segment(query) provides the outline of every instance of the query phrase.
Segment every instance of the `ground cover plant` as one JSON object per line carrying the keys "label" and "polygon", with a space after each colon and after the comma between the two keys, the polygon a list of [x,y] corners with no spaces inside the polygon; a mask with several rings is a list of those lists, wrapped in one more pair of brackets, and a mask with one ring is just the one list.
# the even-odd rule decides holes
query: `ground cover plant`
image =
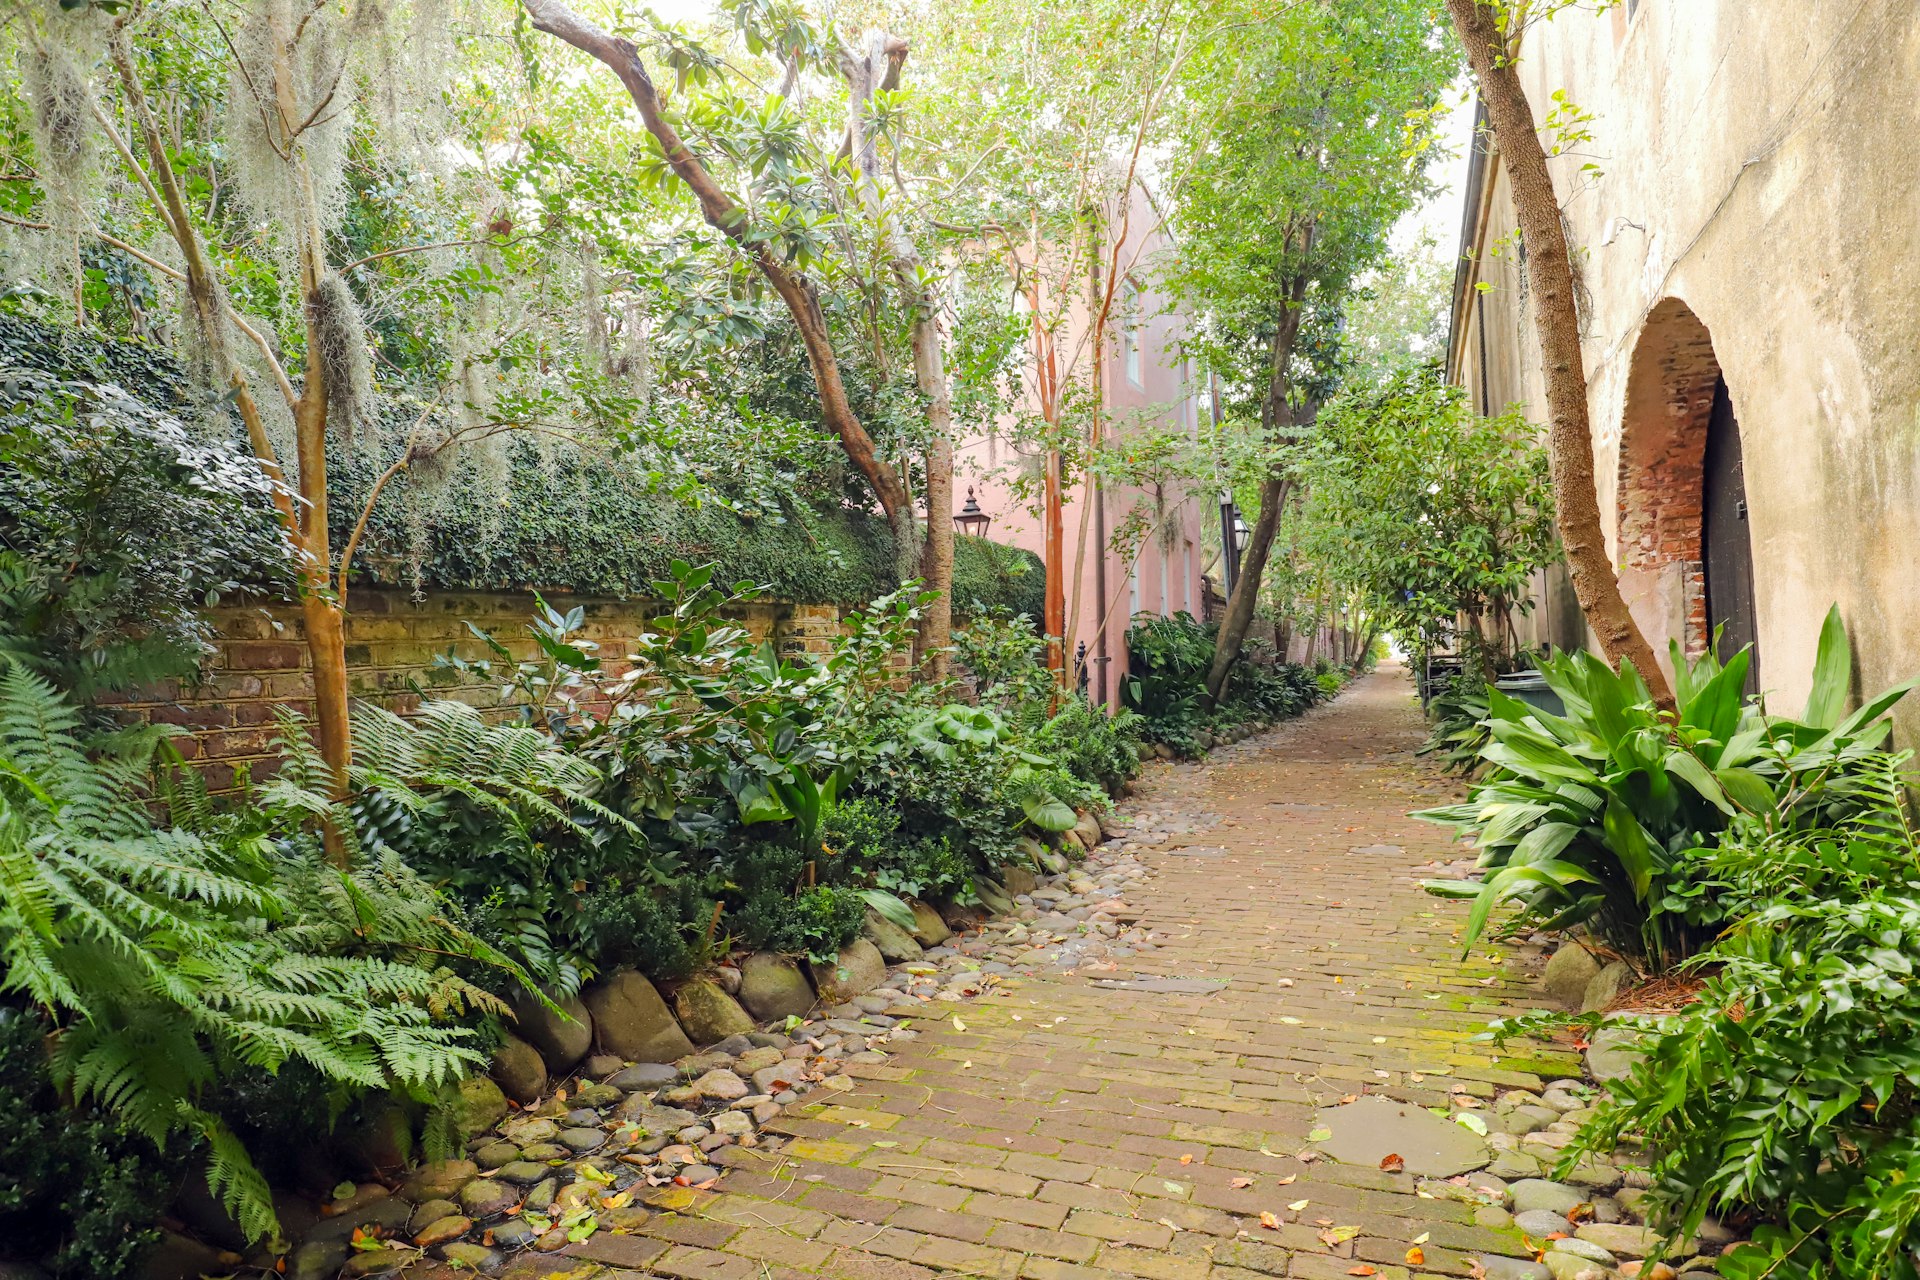
{"label": "ground cover plant", "polygon": [[1279,661],[1269,647],[1255,642],[1243,645],[1243,658],[1231,669],[1221,698],[1210,704],[1206,695],[1206,680],[1215,663],[1216,625],[1202,624],[1183,612],[1166,617],[1141,616],[1127,632],[1128,670],[1121,684],[1121,705],[1141,717],[1143,738],[1187,757],[1205,753],[1202,742],[1247,725],[1290,718],[1339,692],[1351,673],[1326,663],[1310,666]]}
{"label": "ground cover plant", "polygon": [[1726,923],[1715,940],[1681,967],[1698,989],[1672,1014],[1539,1015],[1499,1025],[1501,1036],[1577,1029],[1580,1035],[1624,1037],[1636,1047],[1629,1075],[1616,1081],[1565,1157],[1609,1150],[1626,1138],[1647,1141],[1654,1155],[1650,1196],[1660,1224],[1676,1239],[1688,1236],[1707,1212],[1758,1220],[1752,1240],[1719,1262],[1726,1278],[1913,1277],[1920,1262],[1914,1241],[1920,1214],[1914,1163],[1920,1131],[1914,1062],[1920,1057],[1920,1006],[1914,995],[1914,951],[1920,943],[1920,847],[1909,815],[1909,754],[1882,754],[1857,762],[1852,811],[1832,826],[1797,827],[1773,815],[1742,815],[1713,846],[1697,853],[1697,874],[1712,886]]}
{"label": "ground cover plant", "polygon": [[1550,929],[1584,925],[1609,945],[1657,970],[1682,959],[1713,936],[1725,918],[1725,907],[1701,874],[1698,855],[1742,816],[1764,817],[1792,829],[1832,826],[1879,798],[1870,781],[1891,728],[1888,713],[1912,687],[1911,682],[1887,690],[1848,715],[1844,710],[1852,669],[1846,631],[1835,610],[1822,629],[1809,703],[1799,717],[1781,715],[1744,691],[1749,655],[1743,651],[1722,663],[1710,652],[1691,662],[1674,650],[1676,712],[1662,712],[1630,663],[1615,671],[1591,653],[1557,654],[1541,662],[1540,671],[1567,709],[1559,717],[1489,689],[1486,742],[1476,752],[1487,769],[1465,802],[1423,811],[1419,816],[1449,825],[1476,842],[1482,881],[1432,881],[1433,892],[1475,899],[1465,943],[1472,946],[1501,902],[1518,901],[1530,923]]}

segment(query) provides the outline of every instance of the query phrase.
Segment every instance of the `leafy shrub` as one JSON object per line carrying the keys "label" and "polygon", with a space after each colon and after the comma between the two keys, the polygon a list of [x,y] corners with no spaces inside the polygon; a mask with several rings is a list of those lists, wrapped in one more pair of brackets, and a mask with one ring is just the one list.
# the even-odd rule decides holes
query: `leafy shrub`
{"label": "leafy shrub", "polygon": [[970,892],[974,868],[953,832],[944,831],[912,840],[894,842],[870,863],[868,870],[874,885],[889,892],[912,897],[965,899]]}
{"label": "leafy shrub", "polygon": [[1577,1138],[1568,1156],[1611,1150],[1626,1133],[1645,1136],[1655,1154],[1650,1202],[1662,1226],[1684,1236],[1710,1211],[1754,1211],[1769,1222],[1718,1267],[1727,1280],[1914,1277],[1920,1270],[1920,1100],[1914,1065],[1920,1058],[1920,848],[1906,814],[1901,756],[1863,764],[1859,779],[1882,800],[1836,827],[1796,832],[1744,816],[1704,858],[1705,869],[1723,888],[1734,923],[1688,966],[1705,981],[1695,1001],[1668,1017],[1613,1015],[1558,1020],[1593,1027],[1603,1022],[1642,1036],[1642,1051]]}
{"label": "leafy shrub", "polygon": [[817,884],[794,893],[771,887],[752,894],[731,917],[734,934],[739,941],[751,949],[805,954],[818,963],[828,963],[860,933],[868,903],[857,890]]}
{"label": "leafy shrub", "polygon": [[1141,717],[1124,707],[1110,715],[1076,692],[1062,698],[1058,712],[1032,736],[1031,746],[1077,778],[1110,794],[1138,774],[1140,763],[1138,745],[1141,739]]}
{"label": "leafy shrub", "polygon": [[0,1235],[12,1251],[45,1260],[55,1277],[84,1280],[128,1274],[141,1253],[160,1237],[150,1224],[165,1203],[177,1176],[178,1152],[157,1150],[139,1135],[130,1134],[99,1113],[73,1111],[61,1105],[51,1080],[45,1042],[48,1026],[31,1013],[0,1008]]}
{"label": "leafy shrub", "polygon": [[[288,741],[289,762],[266,809],[219,814],[190,775],[170,784],[172,827],[155,827],[144,783],[164,736],[154,729],[83,743],[78,714],[42,680],[13,664],[0,673],[0,874],[9,888],[0,901],[0,986],[49,1012],[59,1033],[51,1059],[52,1079],[79,1107],[95,1106],[159,1147],[185,1132],[205,1140],[209,1185],[252,1237],[278,1232],[265,1185],[237,1137],[212,1109],[223,1076],[241,1070],[272,1072],[296,1060],[342,1086],[428,1098],[484,1061],[462,1016],[505,1009],[501,1001],[447,967],[449,956],[514,972],[503,960],[447,921],[438,894],[397,858],[361,849],[347,808],[322,798],[326,767],[303,741]],[[339,832],[352,862],[330,866],[302,818],[319,817]]]}
{"label": "leafy shrub", "polygon": [[1436,755],[1448,772],[1477,773],[1483,766],[1481,753],[1492,737],[1487,725],[1490,713],[1486,681],[1476,673],[1461,673],[1448,678],[1443,686],[1431,697],[1427,710],[1430,726],[1429,737],[1417,754]]}
{"label": "leafy shrub", "polygon": [[855,859],[876,856],[894,842],[901,822],[901,815],[897,810],[871,797],[839,798],[829,811],[823,830],[823,841],[828,851]]}
{"label": "leafy shrub", "polygon": [[680,978],[697,970],[708,957],[704,933],[714,904],[699,893],[694,880],[684,878],[672,881],[662,893],[640,888],[609,886],[589,892],[582,901],[580,927],[587,952],[602,971],[627,965],[655,978]]}
{"label": "leafy shrub", "polygon": [[1051,702],[1056,685],[1052,674],[1044,664],[1044,642],[1031,615],[991,616],[976,619],[954,636],[955,654],[961,666],[976,679],[978,701],[1010,713],[1031,708],[1043,708]]}
{"label": "leafy shrub", "polygon": [[1205,680],[1213,660],[1217,628],[1181,612],[1170,617],[1138,619],[1127,634],[1129,671],[1121,686],[1122,703],[1141,715],[1140,737],[1166,745],[1185,757],[1201,754],[1199,732],[1241,725],[1251,720],[1289,718],[1339,691],[1345,678],[1324,665],[1317,674],[1300,666],[1276,661],[1257,644],[1251,644],[1230,673],[1222,699],[1210,712],[1205,705]]}
{"label": "leafy shrub", "polygon": [[79,696],[193,672],[211,644],[201,609],[242,587],[284,591],[292,582],[285,543],[274,523],[267,481],[256,462],[235,448],[201,441],[185,423],[109,385],[73,383],[12,367],[0,375],[0,550],[0,653],[11,654]]}
{"label": "leafy shrub", "polygon": [[1711,846],[1737,815],[1756,815],[1786,827],[1829,827],[1878,797],[1861,779],[1871,773],[1890,728],[1886,714],[1911,686],[1897,686],[1841,719],[1852,668],[1846,635],[1835,610],[1822,630],[1812,695],[1800,721],[1768,713],[1760,701],[1742,696],[1750,654],[1744,651],[1723,665],[1710,653],[1689,665],[1675,649],[1677,714],[1660,713],[1631,663],[1616,673],[1591,653],[1561,654],[1541,662],[1540,670],[1567,710],[1555,717],[1490,689],[1489,742],[1478,753],[1490,770],[1466,802],[1418,814],[1475,837],[1486,877],[1479,886],[1446,880],[1428,886],[1437,893],[1475,897],[1466,943],[1479,937],[1495,904],[1513,898],[1544,928],[1588,924],[1616,947],[1665,965],[1689,953],[1719,926],[1723,908],[1698,880],[1692,851]]}

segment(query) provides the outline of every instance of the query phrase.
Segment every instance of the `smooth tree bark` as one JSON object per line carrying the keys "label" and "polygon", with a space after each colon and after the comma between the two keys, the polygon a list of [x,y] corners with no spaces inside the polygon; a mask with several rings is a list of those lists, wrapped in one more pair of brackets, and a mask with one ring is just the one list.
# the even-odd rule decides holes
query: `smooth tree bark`
{"label": "smooth tree bark", "polygon": [[942,680],[948,672],[952,630],[952,581],[955,549],[953,521],[953,413],[937,295],[923,279],[923,260],[898,216],[887,216],[880,210],[877,146],[866,125],[873,92],[897,88],[909,48],[908,41],[878,31],[869,33],[865,50],[841,49],[839,63],[849,87],[847,148],[855,159],[876,215],[886,218],[892,272],[911,310],[910,337],[916,384],[926,403],[928,435],[925,493],[927,520],[918,573],[932,597],[921,621],[918,640],[928,678]]}
{"label": "smooth tree bark", "polygon": [[[318,747],[328,769],[334,798],[345,796],[351,747],[344,637],[344,595],[333,590],[327,512],[325,444],[328,395],[323,361],[312,358],[297,392],[274,359],[270,347],[227,307],[200,235],[189,215],[165,132],[146,97],[123,24],[115,24],[107,47],[147,160],[142,167],[109,119],[101,121],[137,184],[144,190],[181,254],[184,269],[179,273],[214,376],[225,379],[258,463],[273,482],[276,511],[295,565],[314,690],[314,720]],[[293,411],[299,467],[297,508],[244,367],[233,356],[226,333],[229,322],[250,333],[274,369],[279,390]],[[320,351],[315,297],[326,270],[308,183],[307,226],[304,230],[300,272],[309,353]],[[284,99],[293,72],[283,56],[276,67],[276,99]],[[328,851],[338,861],[347,855],[337,831],[325,828]],[[300,125],[282,113],[279,124],[286,133],[296,136]]]}
{"label": "smooth tree bark", "polygon": [[[1256,602],[1291,487],[1289,473],[1284,465],[1276,462],[1263,480],[1258,514],[1216,640],[1215,653],[1206,681],[1208,703],[1216,706],[1223,695],[1234,664],[1238,661],[1254,616]],[[1277,442],[1280,430],[1297,425],[1291,403],[1290,367],[1301,324],[1308,283],[1306,271],[1299,271],[1284,287],[1284,301],[1270,348],[1268,386],[1262,402],[1262,425],[1269,439]],[[1302,256],[1311,251],[1313,234],[1311,226],[1303,234]]]}
{"label": "smooth tree bark", "polygon": [[868,481],[894,532],[897,564],[910,576],[917,555],[913,513],[902,475],[877,453],[872,439],[851,406],[832,347],[830,332],[814,284],[783,261],[768,243],[751,237],[745,210],[721,186],[665,116],[654,85],[634,42],[606,31],[558,0],[521,0],[534,27],[601,61],[618,76],[671,168],[695,196],[705,222],[733,241],[780,297],[800,333],[815,384],[824,424],[836,434],[847,457]]}
{"label": "smooth tree bark", "polygon": [[1525,271],[1541,353],[1549,419],[1548,446],[1558,529],[1581,610],[1609,664],[1632,661],[1660,707],[1673,709],[1674,696],[1656,656],[1626,604],[1606,545],[1596,490],[1585,372],[1571,263],[1556,192],[1532,110],[1515,69],[1516,41],[1502,26],[1502,9],[1509,11],[1510,0],[1447,0],[1447,8],[1468,55],[1509,179],[1519,229],[1527,249]]}

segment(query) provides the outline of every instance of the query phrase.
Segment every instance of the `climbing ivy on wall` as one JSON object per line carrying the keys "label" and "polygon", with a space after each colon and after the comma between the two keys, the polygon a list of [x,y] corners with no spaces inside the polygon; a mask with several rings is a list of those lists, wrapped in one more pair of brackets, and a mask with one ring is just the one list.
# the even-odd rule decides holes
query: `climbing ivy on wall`
{"label": "climbing ivy on wall", "polygon": [[[729,508],[728,495],[692,496],[658,489],[651,474],[610,453],[592,453],[525,436],[503,439],[492,458],[462,459],[451,476],[396,478],[376,505],[353,569],[355,582],[446,590],[546,589],[615,596],[638,594],[667,577],[674,558],[715,564],[717,579],[762,584],[778,599],[811,603],[864,603],[894,589],[892,537],[883,520],[856,510],[750,495],[761,514],[744,516]],[[0,314],[0,367],[27,368],[77,382],[112,382],[149,404],[176,410],[187,407],[186,379],[169,352],[152,344],[105,338]],[[956,556],[953,599],[962,614],[990,609],[1039,615],[1045,578],[1036,556],[981,539],[961,539]],[[345,541],[384,460],[342,445],[329,461],[335,546]],[[389,405],[382,410],[411,419],[415,410]]]}

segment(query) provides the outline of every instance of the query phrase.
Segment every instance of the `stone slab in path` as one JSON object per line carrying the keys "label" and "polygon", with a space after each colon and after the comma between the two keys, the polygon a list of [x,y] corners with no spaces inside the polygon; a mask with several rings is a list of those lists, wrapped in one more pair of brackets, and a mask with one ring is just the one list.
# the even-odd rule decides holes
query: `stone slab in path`
{"label": "stone slab in path", "polygon": [[1317,1116],[1317,1124],[1332,1134],[1317,1144],[1323,1152],[1341,1162],[1378,1168],[1389,1155],[1400,1156],[1408,1173],[1442,1179],[1485,1166],[1493,1155],[1484,1140],[1462,1125],[1434,1114],[1424,1107],[1377,1095],[1323,1110]]}

